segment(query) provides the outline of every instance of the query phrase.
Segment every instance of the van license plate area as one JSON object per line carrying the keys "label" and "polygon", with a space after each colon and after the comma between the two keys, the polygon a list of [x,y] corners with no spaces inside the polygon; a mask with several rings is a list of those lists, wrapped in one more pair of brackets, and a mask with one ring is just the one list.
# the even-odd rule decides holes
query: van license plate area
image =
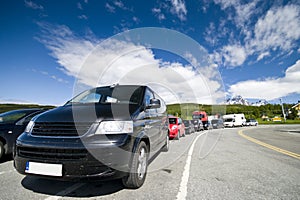
{"label": "van license plate area", "polygon": [[26,167],[25,172],[28,173],[41,175],[54,176],[62,176],[62,164],[56,164],[44,163],[32,162],[28,161],[27,163],[26,161]]}

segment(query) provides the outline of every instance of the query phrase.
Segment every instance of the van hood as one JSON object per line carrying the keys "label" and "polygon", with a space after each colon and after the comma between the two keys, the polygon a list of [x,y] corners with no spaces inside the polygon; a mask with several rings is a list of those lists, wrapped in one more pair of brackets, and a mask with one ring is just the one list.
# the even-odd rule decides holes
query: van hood
{"label": "van hood", "polygon": [[138,115],[138,111],[141,107],[137,105],[121,104],[81,104],[79,105],[67,105],[56,108],[43,113],[34,120],[37,122],[89,122],[93,123],[94,122],[98,122],[104,119],[111,120],[132,120],[137,113]]}

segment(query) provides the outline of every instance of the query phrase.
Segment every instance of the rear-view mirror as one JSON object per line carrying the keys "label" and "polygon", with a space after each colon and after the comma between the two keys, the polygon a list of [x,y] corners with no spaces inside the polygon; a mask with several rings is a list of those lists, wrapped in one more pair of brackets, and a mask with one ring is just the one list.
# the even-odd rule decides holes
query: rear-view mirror
{"label": "rear-view mirror", "polygon": [[156,108],[160,108],[161,104],[160,100],[158,99],[157,99],[153,98],[155,99],[150,99],[150,103],[151,104],[147,105],[147,109]]}

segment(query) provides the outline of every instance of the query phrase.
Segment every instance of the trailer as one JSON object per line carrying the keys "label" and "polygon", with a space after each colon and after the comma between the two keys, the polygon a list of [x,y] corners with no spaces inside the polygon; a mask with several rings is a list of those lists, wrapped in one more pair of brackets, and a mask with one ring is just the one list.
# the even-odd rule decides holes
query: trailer
{"label": "trailer", "polygon": [[231,114],[225,115],[223,116],[224,126],[227,127],[240,127],[245,125],[246,123],[246,119],[244,114],[242,113],[240,114]]}

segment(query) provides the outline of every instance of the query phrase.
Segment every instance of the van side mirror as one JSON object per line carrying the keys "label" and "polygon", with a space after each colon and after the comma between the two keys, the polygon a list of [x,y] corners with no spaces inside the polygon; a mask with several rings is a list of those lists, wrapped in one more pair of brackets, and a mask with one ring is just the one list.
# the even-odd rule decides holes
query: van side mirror
{"label": "van side mirror", "polygon": [[158,99],[152,98],[154,99],[150,99],[150,103],[151,104],[147,105],[146,109],[156,108],[160,108],[161,104],[160,100]]}

